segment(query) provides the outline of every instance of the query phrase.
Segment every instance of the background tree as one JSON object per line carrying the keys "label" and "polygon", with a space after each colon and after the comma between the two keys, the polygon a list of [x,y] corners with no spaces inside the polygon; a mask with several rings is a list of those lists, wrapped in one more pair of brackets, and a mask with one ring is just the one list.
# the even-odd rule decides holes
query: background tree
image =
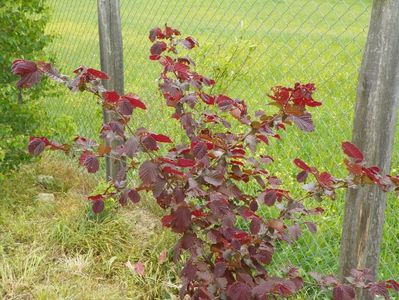
{"label": "background tree", "polygon": [[30,101],[39,98],[39,94],[43,94],[43,90],[46,90],[46,84],[38,86],[23,92],[15,85],[15,77],[11,72],[7,71],[15,57],[20,57],[30,59],[36,59],[43,58],[44,54],[43,49],[50,42],[50,37],[45,34],[45,27],[48,20],[48,10],[44,0],[21,0],[11,1],[7,0],[0,5],[0,69],[3,70],[0,74],[0,175],[6,171],[14,168],[19,164],[31,158],[26,152],[25,147],[28,136],[43,130],[44,125],[43,121],[46,117],[44,109],[39,101]]}

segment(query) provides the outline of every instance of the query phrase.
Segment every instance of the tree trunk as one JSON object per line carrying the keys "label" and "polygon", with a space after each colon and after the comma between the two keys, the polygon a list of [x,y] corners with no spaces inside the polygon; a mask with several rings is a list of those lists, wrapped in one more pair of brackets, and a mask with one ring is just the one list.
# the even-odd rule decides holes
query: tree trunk
{"label": "tree trunk", "polygon": [[[399,0],[374,0],[367,42],[359,78],[352,140],[363,152],[367,163],[379,166],[383,173],[389,173],[396,125],[399,89]],[[377,186],[366,186],[358,189],[348,189],[346,196],[346,202],[340,254],[340,277],[348,276],[352,268],[369,268],[376,276],[380,253],[380,246],[382,237],[386,202],[386,196]],[[367,292],[363,291],[357,291],[357,299],[369,299]]]}
{"label": "tree trunk", "polygon": [[[103,83],[106,89],[116,91],[122,96],[124,92],[124,80],[123,57],[123,51],[121,27],[120,8],[120,4],[119,0],[97,0],[98,10],[99,37],[100,45],[101,69],[109,75],[110,80],[105,80]],[[118,174],[119,170],[123,167],[124,163],[119,160],[112,159],[112,157],[108,156],[106,158],[106,180],[115,179]],[[111,122],[116,116],[104,109],[103,112],[103,122]]]}

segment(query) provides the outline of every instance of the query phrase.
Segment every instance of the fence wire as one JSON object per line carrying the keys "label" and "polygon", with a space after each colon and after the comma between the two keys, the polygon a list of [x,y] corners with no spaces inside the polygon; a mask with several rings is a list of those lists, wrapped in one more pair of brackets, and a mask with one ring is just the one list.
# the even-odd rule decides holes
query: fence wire
{"label": "fence wire", "polygon": [[[291,85],[296,82],[314,82],[318,88],[317,98],[323,100],[323,106],[314,113],[316,132],[305,135],[294,129],[282,134],[282,140],[263,150],[278,159],[272,171],[283,178],[288,186],[292,185],[295,172],[291,162],[297,156],[315,165],[334,171],[337,176],[344,175],[340,142],[350,139],[358,72],[367,35],[372,0],[189,0],[121,0],[122,29],[124,49],[125,89],[139,94],[148,105],[152,114],[138,113],[139,125],[161,130],[165,133],[173,133],[174,128],[164,126],[170,114],[156,92],[156,79],[160,70],[158,64],[148,60],[149,50],[148,32],[151,28],[168,24],[186,34],[194,36],[200,43],[200,48],[191,54],[197,62],[199,72],[216,79],[218,86],[214,92],[222,92],[234,97],[246,100],[255,110],[267,108],[267,95],[271,87],[278,85]],[[81,64],[99,68],[99,54],[96,0],[50,0],[52,16],[47,32],[56,36],[48,50],[55,58],[62,71],[67,73]],[[318,235],[306,234],[297,244],[282,251],[275,259],[279,262],[293,263],[308,271],[332,273],[337,271],[343,209],[343,197],[341,193],[336,202],[329,204],[325,214],[319,219],[320,225]],[[79,96],[63,96],[49,100],[49,112],[55,115],[64,114],[73,116],[81,135],[97,136],[96,130],[101,122],[101,112],[97,107],[94,100]],[[399,232],[396,213],[399,205],[393,199],[389,199],[379,272],[381,279],[399,275]],[[395,145],[395,156],[393,162],[393,172],[397,171],[399,145]]]}

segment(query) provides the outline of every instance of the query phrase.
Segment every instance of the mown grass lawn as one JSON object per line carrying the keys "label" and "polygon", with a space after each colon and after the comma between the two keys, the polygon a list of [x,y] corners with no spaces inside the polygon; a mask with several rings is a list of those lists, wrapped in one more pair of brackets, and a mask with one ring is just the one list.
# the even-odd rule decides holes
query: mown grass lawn
{"label": "mown grass lawn", "polygon": [[[338,175],[344,175],[340,142],[350,138],[356,88],[357,74],[366,37],[371,1],[348,0],[288,1],[226,1],[167,1],[143,0],[139,1],[122,1],[122,17],[125,59],[125,90],[139,94],[149,107],[147,112],[136,111],[132,122],[170,136],[177,142],[182,138],[175,133],[177,124],[169,121],[170,110],[165,107],[156,89],[159,65],[148,60],[149,46],[147,35],[150,28],[167,23],[180,29],[183,33],[193,35],[202,47],[189,54],[196,59],[199,71],[217,79],[218,86],[213,92],[221,92],[247,100],[252,110],[267,109],[267,94],[272,86],[291,84],[295,82],[315,82],[318,88],[317,98],[323,99],[323,106],[314,110],[316,132],[309,134],[304,134],[293,128],[281,133],[282,140],[273,142],[271,146],[264,148],[264,152],[277,159],[270,171],[282,178],[287,187],[294,187],[296,192],[300,192],[293,179],[296,171],[291,162],[296,156]],[[55,59],[63,72],[68,73],[81,64],[99,67],[96,6],[94,1],[50,1],[50,6],[53,16],[47,30],[56,37],[48,51]],[[327,213],[317,219],[319,230],[315,236],[306,233],[296,245],[284,249],[275,259],[277,265],[293,263],[308,271],[337,272],[344,195],[340,194],[336,202],[322,204]],[[101,123],[101,112],[91,95],[69,95],[60,90],[58,95],[45,99],[50,114],[56,118],[63,114],[72,116],[80,133],[97,138],[97,130]],[[385,278],[399,275],[399,249],[398,202],[391,197],[388,205],[379,277]],[[399,143],[395,144],[393,171],[397,173]],[[313,289],[309,284],[308,293],[319,300]],[[310,206],[320,205],[315,202],[308,202]]]}

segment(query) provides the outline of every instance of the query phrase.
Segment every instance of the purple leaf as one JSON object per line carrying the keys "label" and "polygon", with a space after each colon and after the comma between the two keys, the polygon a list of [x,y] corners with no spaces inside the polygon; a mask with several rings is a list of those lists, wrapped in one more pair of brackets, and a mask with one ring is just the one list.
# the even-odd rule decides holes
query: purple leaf
{"label": "purple leaf", "polygon": [[46,139],[40,138],[31,138],[28,146],[28,150],[31,155],[38,155],[44,151],[46,144]]}
{"label": "purple leaf", "polygon": [[173,219],[171,223],[172,230],[177,233],[181,233],[185,231],[190,227],[191,223],[191,213],[190,209],[186,206],[179,206],[173,214]]}
{"label": "purple leaf", "polygon": [[224,177],[223,174],[217,173],[218,172],[213,172],[203,177],[206,182],[212,185],[217,187],[222,185],[224,181]]}
{"label": "purple leaf", "polygon": [[250,150],[254,153],[256,152],[257,140],[255,136],[253,135],[248,135],[245,139],[245,141],[247,144]]}
{"label": "purple leaf", "polygon": [[20,59],[16,59],[12,64],[12,72],[13,74],[21,76],[21,78],[17,83],[17,87],[20,88],[29,88],[39,82],[41,78],[41,74],[37,67],[36,63],[29,61]]}
{"label": "purple leaf", "polygon": [[85,166],[88,172],[91,173],[95,173],[98,171],[99,167],[99,161],[96,155],[91,151],[85,150],[87,151],[82,152],[82,153],[79,160],[80,165]]}
{"label": "purple leaf", "polygon": [[370,288],[369,286],[368,291],[370,295],[373,299],[377,296],[383,296],[386,300],[390,299],[389,292],[386,286],[386,283],[384,282],[378,282],[376,283],[371,283]]}
{"label": "purple leaf", "polygon": [[362,162],[364,159],[364,157],[361,151],[353,144],[349,142],[343,142],[342,145],[343,150],[346,155],[351,158],[355,160],[355,162]]}
{"label": "purple leaf", "polygon": [[260,220],[261,219],[255,218],[254,217],[251,221],[250,225],[250,229],[251,233],[255,235],[258,234],[261,228],[261,224],[262,224]]}
{"label": "purple leaf", "polygon": [[123,98],[119,101],[118,106],[118,111],[122,114],[128,116],[130,116],[133,112],[133,107],[128,99],[123,99]]}
{"label": "purple leaf", "polygon": [[142,143],[145,148],[146,149],[150,151],[155,151],[159,149],[156,141],[151,135],[147,135],[142,139]]}
{"label": "purple leaf", "polygon": [[313,233],[313,234],[317,232],[317,227],[315,223],[309,222],[305,222],[306,225],[311,233]]}
{"label": "purple leaf", "polygon": [[140,166],[139,171],[139,176],[143,183],[143,184],[148,185],[150,185],[155,182],[158,178],[158,168],[157,164],[156,164],[151,161],[146,161]]}
{"label": "purple leaf", "polygon": [[151,48],[150,51],[152,56],[158,56],[167,49],[167,44],[164,42],[159,41],[155,43],[154,43]]}
{"label": "purple leaf", "polygon": [[207,154],[207,147],[205,143],[203,142],[192,143],[191,148],[192,152],[195,157],[200,160],[201,159]]}
{"label": "purple leaf", "polygon": [[245,283],[239,282],[235,282],[229,286],[226,293],[230,300],[250,300],[252,299],[251,294],[251,288],[247,285]]}
{"label": "purple leaf", "polygon": [[350,300],[355,299],[355,292],[353,288],[349,286],[344,284],[340,284],[333,289],[333,299],[336,300]]}
{"label": "purple leaf", "polygon": [[287,120],[291,120],[298,128],[306,132],[309,132],[314,131],[314,125],[311,116],[311,114],[307,112],[306,112],[302,115],[297,116],[293,115],[290,115],[287,119]]}
{"label": "purple leaf", "polygon": [[301,235],[302,234],[300,226],[297,224],[294,225],[288,228],[289,233],[291,237],[293,240],[297,240]]}
{"label": "purple leaf", "polygon": [[154,28],[150,30],[149,37],[150,41],[153,42],[158,38],[162,38],[163,36],[162,30],[158,27],[156,28]]}
{"label": "purple leaf", "polygon": [[268,206],[273,206],[275,202],[277,199],[277,194],[275,190],[270,190],[266,192],[263,199],[264,203]]}
{"label": "purple leaf", "polygon": [[92,206],[92,208],[93,212],[97,214],[102,212],[104,209],[104,201],[100,200],[96,200],[98,201],[93,201]]}
{"label": "purple leaf", "polygon": [[214,275],[217,277],[222,277],[224,274],[227,268],[227,267],[226,263],[222,262],[217,262],[216,264],[215,262],[214,269]]}
{"label": "purple leaf", "polygon": [[138,203],[140,200],[140,196],[138,192],[134,189],[131,189],[127,194],[127,195],[132,202],[134,203]]}
{"label": "purple leaf", "polygon": [[301,171],[301,172],[297,174],[296,178],[298,182],[302,183],[306,181],[306,179],[308,176],[308,172],[304,171]]}
{"label": "purple leaf", "polygon": [[131,136],[126,142],[123,147],[123,151],[126,155],[127,157],[132,158],[137,152],[139,146],[139,142],[137,138],[135,136]]}

